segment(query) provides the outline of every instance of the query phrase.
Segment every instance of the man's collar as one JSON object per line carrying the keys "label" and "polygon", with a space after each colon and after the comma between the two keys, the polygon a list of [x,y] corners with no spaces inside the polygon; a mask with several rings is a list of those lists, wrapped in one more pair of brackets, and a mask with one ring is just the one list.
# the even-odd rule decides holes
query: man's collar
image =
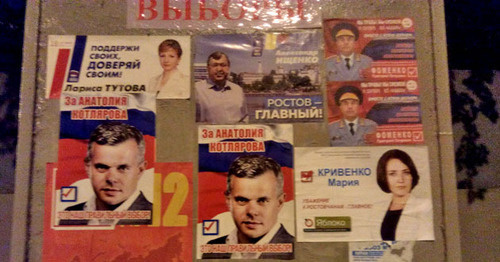
{"label": "man's collar", "polygon": [[[268,244],[281,227],[281,223],[275,223],[275,225],[257,242],[254,244]],[[228,236],[226,240],[226,244],[239,244],[237,234],[238,236],[238,230],[236,227]]]}
{"label": "man's collar", "polygon": [[[280,223],[275,223],[275,224],[259,241],[254,244],[259,245],[269,244],[272,239],[280,229],[281,225]],[[231,259],[239,259],[243,258],[252,259],[257,259],[261,255],[260,251],[259,253],[245,253],[235,252],[231,254]],[[237,236],[238,232],[238,228],[235,228],[228,236],[226,239],[226,244],[239,244]]]}
{"label": "man's collar", "polygon": [[[120,205],[115,209],[109,211],[126,211],[133,203],[140,193],[140,191],[136,189],[133,194],[130,195],[129,198]],[[96,209],[96,202],[97,200],[95,195],[94,195],[85,203],[84,207],[84,211],[100,211]]]}
{"label": "man's collar", "polygon": [[341,119],[340,123],[340,127],[343,127],[349,124],[350,123],[355,123],[355,125],[358,124],[358,123],[360,119],[358,116],[354,121],[348,121],[347,119],[343,118]]}
{"label": "man's collar", "polygon": [[129,196],[130,197],[119,206],[113,211],[125,211],[129,209],[132,204],[133,204],[140,194],[140,191],[136,189],[133,194]]}
{"label": "man's collar", "polygon": [[[136,189],[136,191],[125,201],[115,209],[112,211],[125,211],[129,209],[130,207],[140,194],[140,191]],[[116,223],[120,220],[118,219],[90,219],[88,225],[116,225]],[[96,209],[96,202],[97,200],[95,195],[94,195],[86,202],[83,208],[84,211],[99,211],[97,210]]]}
{"label": "man's collar", "polygon": [[226,91],[231,90],[231,87],[227,85],[223,87],[220,87],[216,85],[214,85],[209,88],[215,90],[213,91],[218,91],[222,92]]}
{"label": "man's collar", "polygon": [[355,53],[350,54],[352,55],[346,56],[345,56],[341,54],[340,55],[343,61],[344,60],[347,58],[349,58],[351,62],[352,60],[353,62]]}
{"label": "man's collar", "polygon": [[212,86],[208,88],[211,89],[213,89],[215,91],[219,91],[223,92],[229,90],[231,90],[231,87],[226,83],[228,82],[226,79],[225,84],[225,86],[219,86],[212,81],[210,80],[212,79],[208,78],[207,81],[208,84]]}
{"label": "man's collar", "polygon": [[357,125],[359,121],[359,117],[358,117],[352,121],[350,121],[344,118],[344,120],[346,124],[353,123],[356,125]]}

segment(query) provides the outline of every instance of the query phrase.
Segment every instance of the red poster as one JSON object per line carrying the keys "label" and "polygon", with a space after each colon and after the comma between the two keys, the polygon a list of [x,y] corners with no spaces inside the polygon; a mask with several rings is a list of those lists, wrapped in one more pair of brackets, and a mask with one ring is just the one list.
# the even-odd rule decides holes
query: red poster
{"label": "red poster", "polygon": [[43,247],[43,261],[192,261],[192,163],[155,163],[154,186],[154,200],[151,225],[117,225],[112,228],[107,227],[103,230],[92,227],[81,227],[77,230],[67,226],[56,226],[53,209],[58,198],[65,194],[69,195],[72,192],[62,192],[55,187],[55,179],[57,171],[57,164],[48,162],[46,184]]}
{"label": "red poster", "polygon": [[377,145],[406,144],[424,144],[421,110],[420,92],[424,87],[419,86],[415,42],[415,26],[412,18],[378,18],[376,19],[329,19],[324,21],[325,55],[325,63],[327,83],[328,118],[328,131],[331,146],[354,146]]}

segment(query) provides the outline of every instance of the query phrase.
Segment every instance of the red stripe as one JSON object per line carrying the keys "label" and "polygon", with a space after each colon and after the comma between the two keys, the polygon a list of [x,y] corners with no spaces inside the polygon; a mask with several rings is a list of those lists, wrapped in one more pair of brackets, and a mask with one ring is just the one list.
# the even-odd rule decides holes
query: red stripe
{"label": "red stripe", "polygon": [[67,66],[69,58],[70,50],[71,49],[59,49],[57,60],[55,68],[54,75],[49,98],[56,98],[56,99],[60,98],[61,93]]}

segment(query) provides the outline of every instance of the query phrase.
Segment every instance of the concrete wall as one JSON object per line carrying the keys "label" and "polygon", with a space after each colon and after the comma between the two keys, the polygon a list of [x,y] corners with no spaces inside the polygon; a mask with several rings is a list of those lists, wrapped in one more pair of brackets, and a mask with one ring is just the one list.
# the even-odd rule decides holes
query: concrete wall
{"label": "concrete wall", "polygon": [[11,244],[10,244],[12,224],[12,215],[14,194],[0,194],[0,214],[2,214],[2,219],[0,219],[0,258],[8,258],[10,253],[10,248]]}
{"label": "concrete wall", "polygon": [[458,192],[460,225],[462,254],[463,261],[471,262],[478,261],[497,261],[500,256],[500,216],[498,203],[500,203],[500,188],[489,188],[484,200],[477,200],[472,204],[468,204],[467,197],[467,190],[459,190]]}

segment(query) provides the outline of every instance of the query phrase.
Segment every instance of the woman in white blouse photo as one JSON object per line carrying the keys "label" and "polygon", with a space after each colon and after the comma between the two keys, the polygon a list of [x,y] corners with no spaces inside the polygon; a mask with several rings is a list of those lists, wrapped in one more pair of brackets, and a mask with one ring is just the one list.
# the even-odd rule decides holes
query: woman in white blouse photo
{"label": "woman in white blouse photo", "polygon": [[379,160],[377,166],[377,182],[380,188],[386,193],[391,194],[390,202],[379,203],[373,206],[378,212],[378,220],[380,227],[376,227],[376,234],[383,240],[433,240],[433,227],[432,204],[430,199],[416,197],[412,194],[412,190],[417,186],[420,178],[416,167],[410,156],[404,151],[397,149],[393,149],[384,153]]}
{"label": "woman in white blouse photo", "polygon": [[161,74],[156,76],[151,79],[148,88],[149,92],[156,94],[158,99],[171,98],[178,98],[187,99],[190,95],[190,79],[177,68],[181,60],[182,54],[182,49],[178,41],[171,39],[167,39],[160,44],[158,48],[159,61],[163,71]]}

